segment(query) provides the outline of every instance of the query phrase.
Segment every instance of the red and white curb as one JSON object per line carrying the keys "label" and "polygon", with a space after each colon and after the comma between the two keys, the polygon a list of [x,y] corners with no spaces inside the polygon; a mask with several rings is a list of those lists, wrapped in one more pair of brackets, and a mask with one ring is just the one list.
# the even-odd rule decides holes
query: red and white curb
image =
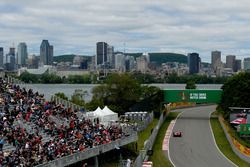
{"label": "red and white curb", "polygon": [[164,138],[162,146],[162,150],[164,151],[168,151],[169,147],[169,142],[172,132],[173,128],[175,124],[176,120],[172,120],[169,125]]}

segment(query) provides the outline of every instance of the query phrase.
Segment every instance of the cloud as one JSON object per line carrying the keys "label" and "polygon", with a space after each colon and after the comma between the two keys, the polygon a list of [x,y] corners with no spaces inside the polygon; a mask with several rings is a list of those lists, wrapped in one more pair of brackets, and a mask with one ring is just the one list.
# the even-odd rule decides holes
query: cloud
{"label": "cloud", "polygon": [[250,35],[250,1],[244,0],[212,0],[208,1],[192,0],[164,1],[166,0],[128,0],[124,1],[110,0],[102,1],[104,0],[45,0],[41,1],[23,0],[2,0],[0,3],[0,46],[4,46],[6,51],[13,43],[17,44],[22,41],[26,42],[29,49],[29,53],[39,53],[39,49],[42,39],[48,39],[55,49],[55,55],[67,53],[86,54],[95,55],[95,45],[97,41],[106,41],[118,50],[124,50],[123,44],[126,43],[126,51],[144,52],[171,51],[178,53],[199,52],[203,61],[210,61],[210,55],[212,50],[221,50],[223,55],[230,54],[238,54],[239,58],[243,58],[250,53],[249,43]]}

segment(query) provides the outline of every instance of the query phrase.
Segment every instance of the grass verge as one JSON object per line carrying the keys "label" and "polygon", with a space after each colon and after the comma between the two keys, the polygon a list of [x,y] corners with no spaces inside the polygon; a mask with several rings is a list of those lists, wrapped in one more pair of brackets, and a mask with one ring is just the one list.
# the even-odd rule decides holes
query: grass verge
{"label": "grass verge", "polygon": [[235,164],[240,167],[249,167],[250,165],[250,164],[249,164],[238,157],[233,151],[230,144],[227,139],[221,126],[219,122],[218,118],[211,118],[210,121],[214,135],[217,145],[223,154]]}
{"label": "grass verge", "polygon": [[170,163],[162,150],[162,142],[163,142],[166,131],[171,121],[172,120],[176,118],[179,113],[175,112],[170,112],[166,119],[162,125],[156,138],[155,145],[154,143],[153,150],[153,154],[150,158],[151,161],[153,161],[154,167],[172,167],[171,163]]}

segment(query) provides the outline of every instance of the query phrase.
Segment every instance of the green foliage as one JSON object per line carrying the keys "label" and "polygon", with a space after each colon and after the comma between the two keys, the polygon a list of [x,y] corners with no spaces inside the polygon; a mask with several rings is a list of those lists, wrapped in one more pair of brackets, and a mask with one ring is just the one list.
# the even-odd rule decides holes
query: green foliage
{"label": "green foliage", "polygon": [[[250,105],[250,73],[248,72],[243,72],[236,75],[235,75],[229,79],[225,83],[222,87],[223,90],[221,103],[220,105],[224,111],[226,111],[228,111],[228,107],[249,107]],[[227,114],[228,116],[227,112],[225,112],[224,114],[224,118]]]}
{"label": "green foliage", "polygon": [[96,110],[97,107],[99,107],[103,108],[104,106],[104,104],[103,99],[100,99],[93,97],[91,101],[85,104],[85,108],[90,111],[92,111]]}
{"label": "green foliage", "polygon": [[132,74],[134,78],[138,81],[143,84],[156,83],[158,82],[154,75],[150,74],[145,74],[137,72]]}
{"label": "green foliage", "polygon": [[26,83],[37,83],[38,81],[38,76],[33,74],[27,73],[29,72],[26,72],[22,73],[19,77],[19,79]]}
{"label": "green foliage", "polygon": [[[183,55],[184,54],[168,53],[149,53],[150,58],[150,62],[154,62],[159,65],[161,65],[163,63],[170,62],[174,62],[187,63],[187,56]],[[135,58],[143,55],[141,54],[143,53],[126,53],[126,55],[134,56]]]}
{"label": "green foliage", "polygon": [[[58,63],[61,62],[73,62],[73,60],[76,55],[74,54],[69,54],[65,55],[61,55],[55,56],[53,57],[53,61],[58,62]],[[81,56],[83,57],[89,61],[91,61],[91,56]]]}
{"label": "green foliage", "polygon": [[61,77],[56,75],[57,74],[51,74],[47,72],[43,73],[45,74],[39,75],[31,74],[27,72],[25,72],[21,74],[18,79],[19,79],[25,82],[26,83],[45,83],[43,84],[52,83],[62,83],[79,84],[88,84],[92,83],[92,78],[94,83],[95,79],[96,81],[96,76],[94,75],[91,76],[90,74],[80,75],[69,75],[69,77],[67,78],[63,77],[62,79]]}
{"label": "green foliage", "polygon": [[115,112],[120,112],[122,113],[129,110],[129,107],[140,100],[141,94],[141,87],[138,81],[134,80],[129,74],[112,74],[105,79],[105,83],[96,87],[92,90],[93,95],[93,99],[101,102],[105,105],[109,105],[108,106],[112,105],[117,106],[121,106],[122,110]]}
{"label": "green foliage", "polygon": [[71,97],[71,102],[77,105],[81,106],[85,106],[85,102],[83,98],[80,94],[73,94]]}
{"label": "green foliage", "polygon": [[42,74],[41,77],[41,82],[44,83],[62,83],[63,82],[61,77],[60,77],[55,74],[50,74],[46,72],[47,73]]}
{"label": "green foliage", "polygon": [[141,100],[137,103],[130,107],[130,110],[133,111],[152,111],[157,112],[155,111],[160,111],[161,102],[163,101],[164,97],[163,92],[160,88],[153,86],[141,86]]}
{"label": "green foliage", "polygon": [[189,80],[186,84],[185,88],[188,89],[196,89],[196,86],[194,81],[193,80]]}
{"label": "green foliage", "polygon": [[84,91],[80,89],[77,89],[77,91],[76,89],[74,93],[71,97],[71,101],[75,104],[82,106],[85,106],[85,102],[84,97],[88,95],[88,92],[86,90]]}
{"label": "green foliage", "polygon": [[89,83],[87,84],[91,83],[91,78],[89,74],[85,74],[87,75],[69,75],[67,79],[66,78],[67,82],[67,83],[74,84],[78,84]]}
{"label": "green foliage", "polygon": [[187,56],[183,55],[184,54],[168,53],[149,53],[150,57],[150,61],[153,62],[155,62],[160,65],[160,64],[168,62],[172,62],[187,63]]}
{"label": "green foliage", "polygon": [[66,55],[54,56],[53,59],[54,62],[73,62],[73,60],[76,55],[72,54],[70,54]]}
{"label": "green foliage", "polygon": [[129,74],[111,74],[104,82],[104,84],[94,87],[92,91],[93,97],[92,101],[85,105],[89,107],[87,108],[95,109],[99,106],[102,107],[106,105],[110,107],[114,111],[118,112],[120,115],[127,111],[142,110],[148,111],[151,110],[158,110],[161,102],[163,99],[163,94],[161,90],[157,87],[151,86],[143,86]]}
{"label": "green foliage", "polygon": [[214,77],[216,78],[209,77],[205,75],[187,75],[179,76],[175,73],[169,75],[165,78],[165,82],[168,83],[186,83],[191,80],[198,84],[222,84],[229,78],[227,77]]}
{"label": "green foliage", "polygon": [[68,100],[68,97],[62,92],[57,92],[59,93],[55,93],[55,97],[56,96],[65,100]]}

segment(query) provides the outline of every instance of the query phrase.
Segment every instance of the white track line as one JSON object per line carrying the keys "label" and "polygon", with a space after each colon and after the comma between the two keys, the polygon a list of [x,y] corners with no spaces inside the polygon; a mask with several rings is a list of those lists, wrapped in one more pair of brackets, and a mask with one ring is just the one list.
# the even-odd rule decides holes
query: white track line
{"label": "white track line", "polygon": [[233,165],[237,167],[239,167],[235,164],[223,154],[219,148],[218,148],[214,135],[211,125],[211,120],[210,122],[211,114],[212,114],[211,112],[209,119],[209,123],[210,129],[213,139],[213,141],[217,149],[223,157],[224,157]]}

